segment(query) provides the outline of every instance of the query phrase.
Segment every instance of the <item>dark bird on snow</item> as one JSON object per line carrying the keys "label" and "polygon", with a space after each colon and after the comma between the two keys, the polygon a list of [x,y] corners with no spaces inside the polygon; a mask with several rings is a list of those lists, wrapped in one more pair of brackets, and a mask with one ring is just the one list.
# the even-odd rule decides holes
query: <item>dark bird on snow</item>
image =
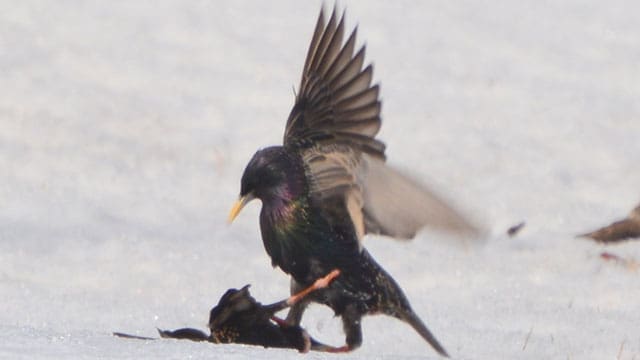
{"label": "dark bird on snow", "polygon": [[[278,348],[292,348],[304,353],[310,350],[331,352],[337,349],[314,340],[301,326],[291,325],[285,321],[275,316],[276,313],[291,306],[318,289],[325,287],[339,275],[339,270],[334,270],[308,288],[284,300],[268,305],[263,305],[255,300],[249,293],[249,284],[240,289],[228,289],[217,304],[210,312],[209,322],[210,336],[200,330],[192,328],[183,328],[175,330],[158,330],[159,335],[163,338],[182,339],[194,341],[206,341],[219,344],[226,343],[244,344]],[[154,338],[137,336],[123,333],[115,332],[115,336],[126,338],[144,340],[155,340]]]}
{"label": "dark bird on snow", "polygon": [[394,279],[375,261],[362,244],[364,234],[380,234],[402,239],[411,239],[424,225],[474,238],[480,234],[478,228],[433,193],[385,163],[385,145],[375,137],[381,127],[379,85],[372,85],[372,65],[364,66],[365,46],[355,52],[356,28],[343,44],[344,16],[337,19],[335,8],[327,24],[321,9],[305,62],[301,83],[285,128],[283,145],[268,147],[257,151],[246,167],[241,180],[240,198],[230,212],[229,221],[233,220],[246,204],[256,198],[261,200],[260,225],[264,246],[274,265],[292,276],[291,292],[295,293],[333,269],[339,269],[342,275],[328,287],[313,293],[308,299],[292,306],[286,321],[296,325],[300,323],[306,305],[310,300],[327,305],[341,318],[346,336],[345,352],[355,349],[362,344],[361,319],[364,315],[385,314],[407,322],[441,355],[446,356],[446,351],[412,309],[405,295]]}
{"label": "dark bird on snow", "polygon": [[614,222],[611,224],[595,231],[580,235],[578,236],[591,238],[599,242],[606,243],[618,242],[621,241],[640,237],[640,205],[632,210],[626,219]]}

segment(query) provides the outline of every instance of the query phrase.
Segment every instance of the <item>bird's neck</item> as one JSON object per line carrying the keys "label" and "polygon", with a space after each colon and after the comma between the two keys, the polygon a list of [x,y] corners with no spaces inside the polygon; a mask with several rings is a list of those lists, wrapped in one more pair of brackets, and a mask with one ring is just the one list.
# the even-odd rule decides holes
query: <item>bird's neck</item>
{"label": "bird's neck", "polygon": [[263,212],[275,223],[286,223],[294,221],[306,208],[306,198],[302,189],[285,185],[283,185],[269,197],[263,200]]}

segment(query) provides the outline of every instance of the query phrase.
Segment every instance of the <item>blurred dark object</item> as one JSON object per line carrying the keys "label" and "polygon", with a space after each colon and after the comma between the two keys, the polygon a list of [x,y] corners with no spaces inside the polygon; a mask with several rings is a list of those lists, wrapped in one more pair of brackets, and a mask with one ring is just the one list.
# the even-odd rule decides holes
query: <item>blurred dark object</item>
{"label": "blurred dark object", "polygon": [[513,237],[519,233],[524,227],[526,223],[523,221],[518,224],[511,227],[507,230],[507,234],[511,237]]}
{"label": "blurred dark object", "polygon": [[633,209],[626,219],[620,220],[598,230],[584,234],[579,235],[579,237],[587,237],[602,243],[609,243],[622,241],[640,237],[640,204],[637,207]]}

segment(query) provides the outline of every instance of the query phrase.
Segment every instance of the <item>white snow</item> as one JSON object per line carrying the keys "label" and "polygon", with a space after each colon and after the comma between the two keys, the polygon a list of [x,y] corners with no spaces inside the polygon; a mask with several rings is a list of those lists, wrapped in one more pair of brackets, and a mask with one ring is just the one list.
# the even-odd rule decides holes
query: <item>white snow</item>
{"label": "white snow", "polygon": [[[146,342],[111,337],[112,330],[155,337],[155,328],[205,327],[209,311],[226,289],[252,283],[252,294],[265,304],[288,295],[288,277],[271,266],[258,234],[258,203],[248,206],[231,227],[224,220],[238,192],[242,169],[257,147],[279,143],[321,2],[167,1],[28,1],[0,3],[0,359],[70,359],[299,358],[298,352],[237,345],[216,345],[167,340]],[[599,258],[602,250],[640,259],[640,242],[605,247],[574,236],[625,216],[640,200],[640,3],[633,1],[413,1],[343,1],[349,27],[359,24],[359,42],[367,45],[367,58],[375,63],[375,77],[382,85],[384,126],[380,137],[387,142],[389,161],[435,187],[485,221],[491,234],[484,245],[462,248],[427,230],[411,242],[403,243],[371,237],[365,245],[404,288],[413,306],[455,359],[631,359],[640,357],[639,272]],[[438,358],[434,351],[405,324],[384,316],[364,319],[364,346],[347,355],[309,354],[308,358]],[[326,307],[313,306],[303,323],[316,338],[339,346],[344,341],[340,324]],[[506,237],[505,230],[524,219],[526,226],[516,238]]]}

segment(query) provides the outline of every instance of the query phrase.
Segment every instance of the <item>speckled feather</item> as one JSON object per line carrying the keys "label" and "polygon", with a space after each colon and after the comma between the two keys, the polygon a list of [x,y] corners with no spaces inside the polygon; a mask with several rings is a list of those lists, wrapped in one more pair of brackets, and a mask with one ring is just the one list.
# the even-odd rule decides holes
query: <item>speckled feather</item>
{"label": "speckled feather", "polygon": [[[248,199],[259,198],[262,202],[260,225],[264,247],[274,264],[292,276],[292,292],[302,289],[334,269],[341,269],[341,276],[328,288],[316,292],[309,299],[330,306],[343,320],[348,351],[357,348],[362,342],[360,318],[367,314],[382,313],[396,317],[410,324],[443,356],[447,353],[413,311],[399,286],[373,259],[361,244],[366,233],[376,233],[401,238],[412,238],[420,228],[426,225],[467,236],[478,236],[478,228],[432,192],[385,164],[385,146],[376,136],[381,126],[379,85],[371,85],[373,66],[364,66],[364,46],[354,54],[356,31],[352,32],[343,45],[344,17],[338,19],[335,9],[326,25],[321,11],[306,58],[299,90],[285,129],[283,146],[273,146],[258,151],[246,167],[241,184],[241,201],[232,213],[232,218]],[[298,325],[306,304],[300,302],[291,309],[287,320]]]}

